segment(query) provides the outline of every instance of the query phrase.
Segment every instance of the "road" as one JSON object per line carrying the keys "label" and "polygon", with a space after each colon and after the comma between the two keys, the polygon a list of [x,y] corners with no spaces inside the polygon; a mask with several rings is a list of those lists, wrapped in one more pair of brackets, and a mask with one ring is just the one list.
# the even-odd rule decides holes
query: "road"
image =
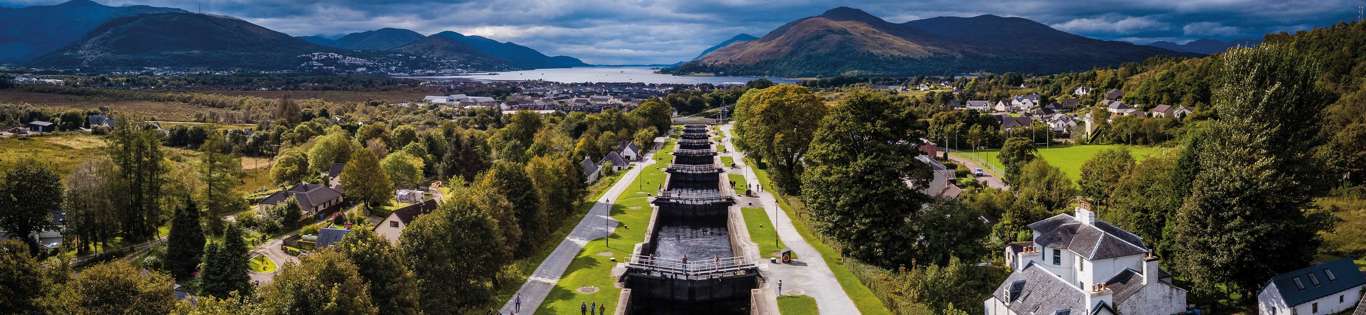
{"label": "road", "polygon": [[[988,173],[984,176],[975,176],[976,180],[981,183],[985,184],[989,187],[1004,190],[1009,190],[1009,187],[997,176]],[[949,157],[954,162],[962,165],[970,170],[983,169],[984,173],[987,168],[983,167],[968,159],[963,158],[950,154]]]}
{"label": "road", "polygon": [[[655,163],[653,153],[649,153],[642,160],[629,170],[601,197],[570,233],[538,267],[517,292],[500,310],[499,314],[532,314],[542,303],[548,294],[553,289],[568,267],[588,242],[610,235],[617,225],[616,221],[610,218],[611,200],[619,200],[619,195],[629,188],[635,179],[644,168]],[[521,310],[517,310],[517,301],[520,297]],[[606,228],[603,223],[606,219],[609,223]]]}
{"label": "road", "polygon": [[[760,203],[772,222],[782,242],[800,258],[791,264],[774,264],[770,266],[766,289],[776,293],[778,281],[782,282],[782,294],[801,294],[814,297],[820,314],[860,314],[855,304],[843,289],[834,274],[821,256],[797,231],[791,219],[779,207],[776,200],[763,186],[757,193]],[[756,185],[760,183],[754,171],[744,162],[744,154],[737,150],[730,138],[730,124],[722,127],[726,135],[724,142],[736,165],[742,169],[747,182]]]}
{"label": "road", "polygon": [[293,233],[270,239],[253,249],[250,255],[253,257],[257,255],[264,255],[273,261],[277,265],[276,272],[264,273],[250,272],[249,276],[253,282],[259,285],[263,285],[271,283],[275,275],[282,270],[285,264],[291,262],[296,264],[299,260],[297,257],[286,254],[282,248],[283,240]]}

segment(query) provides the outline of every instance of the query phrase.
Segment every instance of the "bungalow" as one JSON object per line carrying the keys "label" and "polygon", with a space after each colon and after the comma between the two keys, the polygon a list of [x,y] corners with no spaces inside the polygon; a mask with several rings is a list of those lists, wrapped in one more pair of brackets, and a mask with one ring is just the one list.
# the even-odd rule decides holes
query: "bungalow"
{"label": "bungalow", "polygon": [[263,211],[268,207],[273,207],[287,201],[292,197],[295,201],[297,206],[307,215],[315,215],[341,204],[343,200],[342,193],[332,188],[317,184],[301,183],[289,189],[274,193],[261,200],[257,205],[258,211]]}
{"label": "bungalow", "polygon": [[1149,116],[1152,117],[1174,118],[1179,119],[1183,118],[1191,112],[1182,106],[1158,105],[1149,112]]}
{"label": "bungalow", "polygon": [[1351,258],[1345,258],[1308,267],[1274,276],[1260,292],[1258,296],[1259,315],[1334,314],[1352,309],[1361,298],[1361,293],[1366,281],[1366,276],[1356,267]]}
{"label": "bungalow", "polygon": [[1030,127],[1033,121],[1028,117],[1017,117],[1006,115],[995,115],[1000,122],[1000,126],[1002,130],[1009,130],[1019,128],[1023,128]]}
{"label": "bungalow", "polygon": [[1159,261],[1145,245],[1140,237],[1097,219],[1095,214],[1084,205],[1076,209],[1075,216],[1062,214],[1027,225],[1033,235],[1032,242],[1008,245],[1004,250],[1012,274],[983,302],[987,315],[1059,314],[1178,314],[1186,311],[1186,290],[1175,286],[1168,275],[1160,270]]}
{"label": "bungalow", "polygon": [[1009,103],[1008,103],[1004,101],[998,101],[994,107],[992,108],[996,112],[1009,112],[1011,108]]}
{"label": "bungalow", "polygon": [[112,127],[114,122],[112,118],[104,114],[93,114],[88,116],[87,117],[87,124],[89,128],[108,128]]}
{"label": "bungalow", "polygon": [[1137,110],[1121,101],[1113,100],[1115,101],[1106,101],[1102,102],[1106,107],[1107,111],[1112,114],[1119,115],[1127,115],[1136,111]]}
{"label": "bungalow", "polygon": [[29,132],[38,133],[50,132],[54,130],[53,123],[46,121],[35,120],[28,123]]}
{"label": "bungalow", "polygon": [[373,230],[381,237],[396,245],[399,243],[401,234],[404,228],[418,217],[434,211],[437,207],[437,202],[434,200],[427,200],[420,203],[407,206],[394,211],[383,221],[376,225]]}
{"label": "bungalow", "polygon": [[315,247],[318,248],[325,248],[340,242],[350,231],[349,229],[341,228],[327,228],[319,229]]}
{"label": "bungalow", "polygon": [[581,171],[585,177],[585,183],[591,183],[595,182],[597,178],[600,173],[600,169],[599,165],[593,162],[589,157],[585,156],[583,160],[580,163]]}
{"label": "bungalow", "polygon": [[1025,112],[1038,108],[1041,98],[1039,94],[1035,93],[1027,95],[1013,97],[1011,101],[1011,107],[1018,111]]}
{"label": "bungalow", "polygon": [[637,145],[630,141],[622,141],[617,151],[618,151],[622,158],[628,161],[636,161],[640,159],[643,152],[641,150]]}
{"label": "bungalow", "polygon": [[991,105],[989,101],[981,100],[970,100],[966,102],[966,109],[972,110],[976,110],[980,112],[985,112],[991,109]]}

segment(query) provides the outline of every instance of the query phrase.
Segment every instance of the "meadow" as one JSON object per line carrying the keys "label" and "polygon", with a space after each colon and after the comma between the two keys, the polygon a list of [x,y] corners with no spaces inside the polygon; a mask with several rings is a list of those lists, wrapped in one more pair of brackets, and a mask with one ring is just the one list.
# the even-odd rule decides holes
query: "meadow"
{"label": "meadow", "polygon": [[[1170,148],[1151,146],[1113,145],[1074,145],[1038,148],[1038,155],[1051,165],[1060,169],[1075,183],[1080,177],[1081,165],[1101,152],[1109,149],[1122,148],[1128,149],[1134,159],[1139,161],[1174,150]],[[981,150],[977,151],[966,151],[950,152],[951,156],[970,160],[984,167],[984,171],[998,177],[1004,174],[1004,167],[998,158],[999,150]]]}

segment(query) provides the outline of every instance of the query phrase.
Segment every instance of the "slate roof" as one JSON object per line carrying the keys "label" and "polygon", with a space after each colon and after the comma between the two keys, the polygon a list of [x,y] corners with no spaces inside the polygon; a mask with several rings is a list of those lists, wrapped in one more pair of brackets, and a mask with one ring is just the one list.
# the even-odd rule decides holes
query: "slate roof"
{"label": "slate roof", "polygon": [[329,201],[342,197],[342,194],[336,190],[323,185],[315,184],[301,183],[288,190],[278,192],[264,198],[260,203],[264,204],[273,205],[286,201],[291,196],[295,198],[301,208],[305,210],[312,210],[317,205],[323,204]]}
{"label": "slate roof", "polygon": [[1158,105],[1152,109],[1151,112],[1160,113],[1168,113],[1168,114],[1172,111],[1173,107],[1169,105]]}
{"label": "slate roof", "polygon": [[[614,151],[605,155],[602,160],[604,161],[611,162],[613,166],[618,167],[625,167],[629,165],[629,164],[621,155]],[[604,163],[598,163],[601,164],[606,164]]]}
{"label": "slate roof", "polygon": [[437,202],[433,199],[431,200],[427,200],[423,202],[410,205],[394,211],[393,213],[405,226],[409,224],[417,217],[429,213],[437,208]]}
{"label": "slate roof", "polygon": [[1105,99],[1110,100],[1117,99],[1123,96],[1123,92],[1117,89],[1111,89],[1105,93]]}
{"label": "slate roof", "polygon": [[346,229],[324,228],[319,230],[318,237],[316,244],[317,247],[326,247],[341,241],[348,232],[350,231]]}
{"label": "slate roof", "polygon": [[633,152],[640,154],[641,152],[640,148],[632,142],[623,140],[620,146],[617,151],[626,151],[624,150],[629,149]]}
{"label": "slate roof", "polygon": [[1006,115],[997,115],[1001,128],[1006,129],[1025,127],[1032,125],[1032,120],[1027,117],[1014,117]]}
{"label": "slate roof", "polygon": [[1064,248],[1089,260],[1104,259],[1143,254],[1149,252],[1139,237],[1102,221],[1096,221],[1094,225],[1084,224],[1067,214],[1060,214],[1031,224],[1029,228],[1038,233],[1037,238],[1033,241],[1042,246]]}
{"label": "slate roof", "polygon": [[[1358,269],[1353,262],[1352,258],[1345,258],[1328,262],[1281,274],[1275,276],[1269,282],[1274,284],[1287,305],[1293,306],[1302,304],[1326,296],[1334,294],[1366,284],[1366,277]],[[1296,284],[1296,279],[1302,284],[1303,288]]]}
{"label": "slate roof", "polygon": [[592,161],[589,157],[585,156],[585,157],[580,163],[580,167],[582,172],[584,176],[589,176],[598,171],[599,167],[597,164]]}
{"label": "slate roof", "polygon": [[970,100],[966,102],[966,106],[969,107],[978,107],[983,108],[990,107],[990,103],[989,101],[981,100]]}
{"label": "slate roof", "polygon": [[1068,99],[1058,103],[1059,108],[1063,108],[1070,109],[1077,108],[1079,105],[1079,101],[1076,99]]}
{"label": "slate roof", "polygon": [[1014,314],[1054,314],[1063,310],[1077,314],[1085,314],[1086,307],[1084,293],[1046,270],[1031,263],[1023,269],[1010,275],[993,293],[994,298],[1005,303],[1008,309],[1012,310]]}

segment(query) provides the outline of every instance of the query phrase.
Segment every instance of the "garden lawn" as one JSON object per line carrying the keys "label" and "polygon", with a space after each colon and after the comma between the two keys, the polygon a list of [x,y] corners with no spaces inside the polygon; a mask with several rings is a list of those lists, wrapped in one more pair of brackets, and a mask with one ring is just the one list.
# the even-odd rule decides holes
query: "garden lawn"
{"label": "garden lawn", "polygon": [[[1050,148],[1038,148],[1038,155],[1051,165],[1060,169],[1075,183],[1079,180],[1081,165],[1102,151],[1115,148],[1127,148],[1136,160],[1140,161],[1149,157],[1160,154],[1170,149],[1156,146],[1106,145],[1077,145],[1073,146],[1058,146]],[[976,163],[995,176],[1000,176],[1004,174],[1004,167],[997,157],[1000,150],[982,150],[978,151],[965,151],[951,152],[950,155],[967,159]]]}
{"label": "garden lawn", "polygon": [[743,196],[748,194],[749,190],[749,185],[743,175],[738,173],[728,173],[727,176],[732,184],[732,187],[735,193],[735,194]]}
{"label": "garden lawn", "polygon": [[271,260],[265,256],[255,256],[250,259],[249,264],[250,270],[254,272],[262,273],[266,273],[275,272],[277,269],[277,265]]}
{"label": "garden lawn", "polygon": [[[610,245],[602,239],[589,242],[569,266],[565,273],[537,310],[536,314],[577,314],[581,303],[604,305],[609,310],[614,310],[621,290],[615,287],[616,280],[611,274],[611,270],[615,263],[609,258],[615,258],[619,261],[626,261],[637,243],[643,242],[652,213],[649,197],[660,190],[666,178],[664,170],[672,161],[675,142],[671,140],[665,147],[654,155],[655,164],[643,169],[632,184],[613,202],[612,215],[620,224],[609,238]],[[576,291],[583,287],[594,287],[598,292],[585,294]],[[610,257],[601,255],[601,253],[610,253]]]}
{"label": "garden lawn", "polygon": [[774,230],[772,223],[765,211],[761,208],[746,207],[741,209],[746,225],[751,240],[758,245],[761,258],[770,257],[777,257],[780,250],[786,248]]}
{"label": "garden lawn", "polygon": [[785,315],[815,315],[819,314],[815,299],[809,296],[801,295],[785,295],[779,297],[777,300],[780,314]]}
{"label": "garden lawn", "polygon": [[[780,207],[792,220],[795,228],[806,241],[821,254],[822,258],[831,269],[841,287],[851,299],[860,313],[869,315],[892,314],[890,310],[850,271],[837,250],[826,244],[825,238],[819,238],[803,218],[797,215],[797,207],[804,207],[796,197],[787,196],[772,190],[768,190],[776,196]],[[775,187],[766,170],[757,167],[753,160],[747,158],[745,162],[752,167],[758,178],[762,187]]]}
{"label": "garden lawn", "polygon": [[723,156],[719,159],[721,159],[722,167],[727,168],[734,164],[734,160],[732,157],[728,156]]}

